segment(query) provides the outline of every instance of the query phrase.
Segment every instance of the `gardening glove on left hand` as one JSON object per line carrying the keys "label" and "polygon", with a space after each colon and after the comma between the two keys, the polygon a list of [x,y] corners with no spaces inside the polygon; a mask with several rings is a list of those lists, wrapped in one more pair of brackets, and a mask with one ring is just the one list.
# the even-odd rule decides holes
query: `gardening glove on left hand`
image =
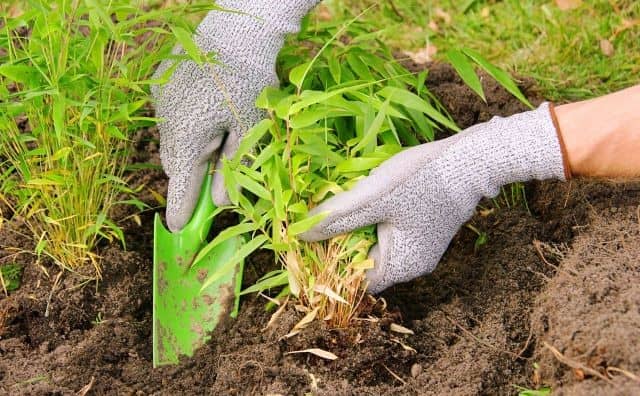
{"label": "gardening glove on left hand", "polygon": [[[276,57],[282,46],[286,35],[298,31],[301,20],[320,0],[221,0],[216,3],[220,7],[240,12],[212,11],[207,15],[197,29],[194,41],[204,53],[214,52],[219,65],[206,65],[201,67],[190,61],[181,62],[166,85],[152,87],[152,93],[156,101],[156,115],[164,121],[159,123],[161,160],[169,179],[167,202],[167,223],[172,232],[181,229],[189,220],[197,202],[209,161],[219,160],[223,157],[232,157],[246,131],[262,118],[263,114],[255,108],[255,101],[263,89],[278,82],[275,70]],[[215,173],[213,182],[212,193],[214,203],[220,206],[229,203],[221,173]],[[172,65],[173,61],[167,60],[162,63],[156,72],[155,78],[160,78]],[[173,50],[176,54],[185,52],[178,46]]]}
{"label": "gardening glove on left hand", "polygon": [[370,254],[376,266],[367,272],[370,292],[377,293],[392,285],[432,272],[457,231],[473,214],[476,206],[482,197],[495,197],[504,184],[533,179],[568,178],[570,174],[565,167],[561,138],[554,124],[550,105],[545,103],[535,110],[505,118],[495,117],[488,122],[474,126],[447,139],[410,148],[396,155],[371,172],[370,176],[360,181],[349,191],[338,194],[312,210],[309,216],[325,212],[329,215],[302,236],[303,240],[318,241],[371,224],[377,224],[378,244],[372,248]]}

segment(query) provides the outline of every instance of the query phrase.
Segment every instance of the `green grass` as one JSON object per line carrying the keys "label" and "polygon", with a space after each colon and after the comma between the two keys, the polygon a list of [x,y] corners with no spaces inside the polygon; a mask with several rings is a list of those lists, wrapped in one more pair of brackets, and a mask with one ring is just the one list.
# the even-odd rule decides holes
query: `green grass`
{"label": "green grass", "polygon": [[[379,38],[396,49],[415,51],[430,43],[438,48],[437,58],[443,59],[446,51],[453,48],[467,47],[478,51],[491,62],[518,75],[535,78],[546,98],[557,101],[577,100],[605,94],[640,82],[640,25],[624,27],[640,20],[640,2],[633,0],[585,0],[578,9],[562,11],[552,1],[526,0],[485,1],[481,0],[460,1],[446,0],[424,1],[420,0],[329,0],[325,3],[337,18],[348,18],[373,4],[380,4],[362,18],[380,30]],[[607,57],[600,48],[601,39],[609,39],[615,49],[613,55]],[[450,16],[450,23],[445,22],[438,8]],[[438,33],[428,27],[430,21],[437,23]]]}

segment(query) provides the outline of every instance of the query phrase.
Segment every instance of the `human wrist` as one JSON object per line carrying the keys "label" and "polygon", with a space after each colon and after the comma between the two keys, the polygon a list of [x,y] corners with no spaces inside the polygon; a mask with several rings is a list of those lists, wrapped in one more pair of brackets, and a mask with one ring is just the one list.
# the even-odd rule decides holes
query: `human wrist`
{"label": "human wrist", "polygon": [[635,86],[609,95],[589,100],[558,106],[555,110],[557,116],[560,133],[566,146],[569,165],[573,174],[577,176],[605,177],[638,176],[640,144],[640,112],[638,106],[640,102],[640,86]]}

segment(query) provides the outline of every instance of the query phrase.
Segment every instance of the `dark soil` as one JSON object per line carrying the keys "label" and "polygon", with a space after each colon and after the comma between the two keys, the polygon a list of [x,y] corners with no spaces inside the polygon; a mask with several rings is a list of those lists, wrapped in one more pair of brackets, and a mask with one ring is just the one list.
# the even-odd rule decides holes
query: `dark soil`
{"label": "dark soil", "polygon": [[[377,312],[378,321],[359,321],[347,329],[326,329],[319,321],[296,337],[280,340],[302,316],[290,308],[273,327],[263,330],[271,315],[264,310],[264,301],[253,297],[243,299],[239,318],[220,327],[209,344],[179,366],[151,369],[151,318],[152,212],[142,215],[142,227],[131,221],[125,222],[128,252],[115,245],[102,247],[103,279],[97,287],[92,283],[78,287],[78,280],[67,274],[56,283],[58,269],[9,247],[19,247],[28,251],[32,245],[19,218],[0,225],[0,263],[15,262],[26,264],[21,288],[0,300],[0,390],[1,394],[304,394],[308,392],[321,395],[442,394],[517,394],[516,385],[535,388],[548,383],[560,394],[630,394],[640,392],[639,383],[619,370],[640,374],[640,287],[638,206],[640,202],[640,183],[574,181],[569,183],[536,182],[526,185],[529,211],[522,205],[507,207],[502,199],[497,209],[488,201],[470,222],[488,236],[488,243],[476,249],[476,234],[465,227],[458,233],[435,273],[386,291],[387,312]],[[493,115],[507,115],[526,109],[486,76],[482,76],[489,103],[485,104],[466,88],[449,67],[434,65],[427,83],[463,128],[488,119]],[[147,185],[143,197],[151,206],[156,204],[149,189],[165,195],[166,181],[162,171],[146,169],[133,173],[132,186]],[[155,130],[141,131],[135,161],[158,163]],[[272,263],[270,254],[263,252],[254,255],[247,265],[245,282],[251,283]],[[287,352],[314,347],[329,350],[340,358],[328,362],[314,356]],[[412,329],[415,335],[402,335],[389,331],[392,321]],[[558,349],[566,363],[554,356],[544,343]],[[528,95],[538,102],[528,83],[524,85]]]}

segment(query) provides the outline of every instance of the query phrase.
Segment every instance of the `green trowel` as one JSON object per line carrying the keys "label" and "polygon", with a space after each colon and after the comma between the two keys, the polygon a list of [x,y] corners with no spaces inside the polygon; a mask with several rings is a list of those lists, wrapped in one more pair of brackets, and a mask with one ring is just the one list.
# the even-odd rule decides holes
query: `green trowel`
{"label": "green trowel", "polygon": [[170,364],[177,364],[181,356],[192,356],[197,348],[206,343],[210,338],[210,334],[220,321],[229,315],[234,318],[237,314],[242,273],[243,262],[231,267],[225,265],[245,242],[242,236],[228,239],[194,261],[199,252],[207,243],[206,239],[213,221],[216,208],[211,199],[211,190],[212,176],[208,173],[204,181],[198,202],[191,220],[180,232],[172,233],[163,226],[160,216],[156,214],[154,228],[153,308],[153,367]]}

